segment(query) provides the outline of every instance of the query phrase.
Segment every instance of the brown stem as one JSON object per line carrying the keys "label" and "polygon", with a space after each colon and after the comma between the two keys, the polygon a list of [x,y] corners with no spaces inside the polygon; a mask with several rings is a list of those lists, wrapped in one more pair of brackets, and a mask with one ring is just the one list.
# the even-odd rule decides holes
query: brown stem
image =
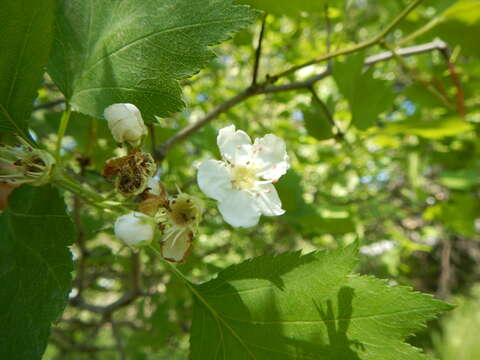
{"label": "brown stem", "polygon": [[456,100],[457,110],[460,116],[463,118],[465,117],[465,111],[464,94],[459,77],[454,64],[450,61],[450,57],[447,48],[442,49],[441,53],[447,64],[450,75],[452,82],[456,89]]}

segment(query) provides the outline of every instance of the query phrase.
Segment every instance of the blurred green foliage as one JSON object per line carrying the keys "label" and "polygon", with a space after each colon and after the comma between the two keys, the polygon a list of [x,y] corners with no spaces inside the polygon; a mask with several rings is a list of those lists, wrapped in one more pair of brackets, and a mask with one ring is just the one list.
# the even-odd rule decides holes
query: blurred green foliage
{"label": "blurred green foliage", "polygon": [[[308,88],[252,96],[228,110],[168,152],[160,167],[159,176],[167,186],[202,196],[195,182],[197,163],[208,158],[218,158],[216,130],[232,123],[255,138],[271,132],[286,140],[292,167],[277,185],[286,215],[262,219],[260,225],[251,229],[233,229],[224,223],[213,202],[209,202],[190,258],[178,267],[194,281],[208,281],[220,270],[254,256],[297,250],[333,249],[359,240],[360,248],[359,272],[385,278],[392,284],[406,285],[448,300],[463,296],[480,279],[480,44],[476,36],[480,31],[480,2],[473,0],[425,0],[384,39],[398,49],[443,40],[448,46],[448,50],[433,50],[365,66],[364,60],[388,50],[379,43],[358,53],[344,55],[331,61],[332,73]],[[45,359],[119,359],[122,353],[128,359],[187,359],[193,303],[187,289],[149,252],[142,252],[137,259],[112,236],[113,215],[79,203],[69,192],[64,194],[82,238],[73,248],[76,270],[70,305],[54,327]],[[260,83],[272,75],[335,50],[346,48],[374,37],[411,1],[328,1],[327,23],[324,1],[242,1],[267,11],[258,78]],[[198,120],[250,85],[261,19],[256,22],[235,35],[233,39],[214,48],[218,56],[199,73],[181,82],[186,109],[155,120],[144,149],[157,149],[181,129]],[[71,173],[97,190],[114,198],[113,185],[100,176],[106,159],[126,153],[114,143],[104,120],[74,112],[61,148]],[[470,300],[466,300],[438,324],[431,323],[426,332],[409,340],[444,359],[477,359],[479,350],[474,338],[478,324],[478,293]],[[63,97],[49,76],[45,75],[29,125],[32,136],[52,151],[55,147]],[[74,299],[80,291],[88,303],[100,306],[114,302],[131,288],[132,263],[140,262],[142,296],[107,316],[81,307]],[[328,61],[306,67],[275,82],[279,86],[300,82],[327,70]],[[1,126],[0,141],[14,142],[8,133]],[[134,66],[127,70],[133,74],[140,70]]]}

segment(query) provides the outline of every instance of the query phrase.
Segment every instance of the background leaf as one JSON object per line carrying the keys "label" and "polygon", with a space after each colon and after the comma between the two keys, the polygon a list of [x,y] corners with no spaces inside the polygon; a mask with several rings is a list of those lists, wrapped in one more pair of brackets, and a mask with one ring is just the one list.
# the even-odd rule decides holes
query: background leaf
{"label": "background leaf", "polygon": [[[266,11],[267,13],[271,13],[279,15],[299,16],[301,12],[309,12],[319,14],[323,14],[324,8],[326,2],[321,0],[314,1],[310,0],[299,0],[294,2],[286,0],[241,0],[238,2],[248,4],[256,8]],[[329,5],[333,5],[340,2],[336,0],[328,1]]]}
{"label": "background leaf", "polygon": [[385,128],[385,132],[393,134],[413,134],[430,139],[439,139],[444,137],[453,136],[472,130],[472,125],[462,119],[456,118],[441,118],[433,120],[423,120],[416,118],[413,119],[390,124]]}
{"label": "background leaf", "polygon": [[73,268],[72,257],[68,247],[74,241],[74,228],[65,210],[65,205],[57,190],[49,186],[38,188],[23,186],[13,193],[8,209],[0,217],[0,269],[0,307],[2,311],[0,315],[0,358],[12,360],[32,360],[41,358],[46,346],[51,324],[61,315],[66,304],[71,287],[71,272]]}
{"label": "background leaf", "polygon": [[332,125],[326,115],[324,110],[312,99],[310,106],[303,111],[305,126],[309,135],[313,137],[318,140],[325,140],[333,138],[334,136]]}
{"label": "background leaf", "polygon": [[43,73],[43,68],[47,62],[53,35],[52,31],[55,0],[36,1],[32,0],[20,0],[16,1],[0,1],[0,48],[2,52],[0,59],[0,131],[13,132],[27,136],[27,124],[33,104]]}
{"label": "background leaf", "polygon": [[422,326],[424,322],[450,307],[428,295],[413,292],[405,287],[390,287],[384,281],[369,277],[350,275],[356,263],[356,245],[330,252],[317,252],[302,256],[298,253],[288,253],[278,256],[263,256],[229,268],[219,274],[217,278],[194,288],[199,293],[195,298],[191,340],[191,359],[224,359],[247,359],[382,359],[427,359],[419,350],[403,342],[405,338]]}
{"label": "background leaf", "polygon": [[463,55],[464,54],[478,57],[480,53],[480,44],[478,40],[475,36],[466,36],[466,34],[478,34],[480,31],[480,2],[476,0],[462,0],[457,2],[451,7],[444,12],[443,16],[443,20],[437,27],[437,34],[444,40],[451,44],[461,45]]}
{"label": "background leaf", "polygon": [[137,104],[146,119],[152,120],[154,115],[165,116],[182,109],[181,89],[176,80],[187,78],[200,70],[216,55],[206,47],[227,39],[231,34],[252,22],[257,13],[244,6],[234,6],[230,0],[198,0],[193,2],[189,0],[147,0],[140,2],[133,0],[99,1],[91,0],[60,1],[56,25],[56,33],[49,73],[71,103],[74,110],[99,118],[103,116],[103,109],[113,103],[125,102]]}
{"label": "background leaf", "polygon": [[379,115],[393,105],[394,95],[392,88],[388,82],[381,80],[372,78],[373,68],[369,68],[366,72],[363,72],[364,57],[361,53],[349,57],[345,62],[337,62],[334,67],[333,76],[340,91],[348,101],[352,115],[352,124],[360,130],[364,130],[374,125]]}

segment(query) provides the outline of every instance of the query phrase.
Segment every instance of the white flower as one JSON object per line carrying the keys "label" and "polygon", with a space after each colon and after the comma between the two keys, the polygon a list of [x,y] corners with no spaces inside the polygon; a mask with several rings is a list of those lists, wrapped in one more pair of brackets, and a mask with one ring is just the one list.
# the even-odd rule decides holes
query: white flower
{"label": "white flower", "polygon": [[118,217],[115,223],[114,228],[115,235],[128,246],[137,247],[149,243],[153,240],[155,231],[155,223],[153,218],[139,212],[132,212],[125,215]]}
{"label": "white flower", "polygon": [[289,169],[289,161],[284,141],[277,136],[270,134],[255,140],[252,145],[249,135],[240,130],[235,130],[234,124],[220,130],[217,139],[217,143],[224,161],[208,160],[199,165],[197,177],[199,186],[206,195],[218,201],[219,210],[226,222],[236,227],[250,227],[257,224],[261,215],[270,216],[282,215],[284,211],[281,207],[281,202],[273,184]]}
{"label": "white flower", "polygon": [[112,104],[104,110],[104,116],[108,123],[111,132],[115,140],[120,143],[127,142],[134,147],[138,147],[141,143],[143,137],[147,134],[147,130],[139,110],[135,105],[127,103],[120,103],[116,104]]}

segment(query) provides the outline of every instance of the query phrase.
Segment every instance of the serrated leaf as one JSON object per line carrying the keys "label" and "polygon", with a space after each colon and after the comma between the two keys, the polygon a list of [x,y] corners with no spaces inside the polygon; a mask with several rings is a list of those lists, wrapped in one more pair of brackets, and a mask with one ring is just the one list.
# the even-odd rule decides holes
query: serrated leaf
{"label": "serrated leaf", "polygon": [[364,130],[374,125],[378,118],[379,114],[387,110],[392,106],[394,98],[393,90],[389,83],[372,77],[373,68],[369,68],[366,72],[362,71],[364,62],[364,58],[363,54],[356,54],[348,57],[344,63],[338,62],[334,65],[333,76],[340,91],[348,101],[352,115],[352,124],[359,129]]}
{"label": "serrated leaf", "polygon": [[49,70],[51,76],[71,103],[74,110],[99,118],[103,116],[103,109],[113,103],[132,103],[138,106],[147,120],[152,120],[154,116],[166,116],[183,108],[181,90],[177,80],[189,77],[206,65],[215,55],[207,46],[216,44],[229,38],[232,33],[245,27],[255,18],[256,12],[245,6],[234,6],[231,0],[146,0],[142,1],[128,0],[99,1],[95,0],[64,0],[60,2],[56,25],[56,33]]}
{"label": "serrated leaf", "polygon": [[65,210],[65,205],[57,190],[49,186],[38,188],[23,186],[14,192],[10,198],[10,205],[0,217],[0,299],[0,355],[0,359],[19,360],[33,360],[41,358],[46,346],[51,324],[60,316],[67,302],[71,286],[72,257],[68,247],[74,241],[74,228]]}
{"label": "serrated leaf", "polygon": [[220,273],[217,278],[199,286],[194,286],[195,299],[191,339],[191,359],[269,359],[283,360],[292,359],[341,359],[398,360],[427,359],[420,351],[404,342],[405,338],[424,325],[425,321],[442,311],[447,310],[449,306],[424,294],[413,292],[407,287],[391,287],[383,280],[350,274],[356,264],[357,246],[351,246],[330,252],[322,251],[301,256],[298,252],[274,256],[262,256],[231,267]]}
{"label": "serrated leaf", "polygon": [[0,131],[14,132],[26,138],[28,133],[27,124],[32,109],[32,105],[43,74],[43,68],[46,64],[53,36],[52,31],[55,0],[40,1],[32,0],[19,0],[15,1],[0,1],[0,48],[2,52],[0,59]]}

